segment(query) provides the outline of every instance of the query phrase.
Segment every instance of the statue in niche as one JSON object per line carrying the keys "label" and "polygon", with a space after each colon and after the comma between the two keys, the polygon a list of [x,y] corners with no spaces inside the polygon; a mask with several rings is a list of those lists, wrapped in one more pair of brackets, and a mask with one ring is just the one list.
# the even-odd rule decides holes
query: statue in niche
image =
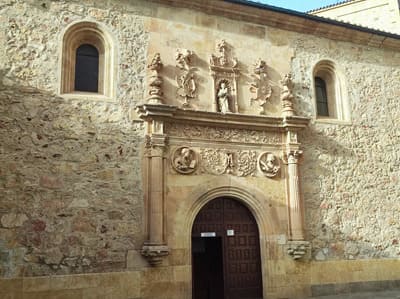
{"label": "statue in niche", "polygon": [[259,167],[262,173],[268,177],[275,177],[279,171],[280,169],[279,163],[277,158],[271,153],[267,152],[260,154],[259,161]]}
{"label": "statue in niche", "polygon": [[219,111],[219,112],[223,113],[227,113],[231,112],[230,108],[229,107],[229,101],[230,95],[229,86],[227,81],[224,80],[220,82],[217,93],[217,100]]}
{"label": "statue in niche", "polygon": [[188,174],[194,172],[197,167],[197,160],[196,153],[191,149],[187,147],[181,147],[177,149],[176,150],[173,155],[172,164],[173,168],[178,172],[184,174]]}
{"label": "statue in niche", "polygon": [[294,115],[293,102],[294,97],[293,92],[294,83],[293,82],[291,73],[287,73],[284,77],[280,82],[282,86],[281,99],[283,116],[292,116]]}
{"label": "statue in niche", "polygon": [[238,113],[239,111],[237,96],[237,82],[240,72],[237,59],[232,56],[233,48],[224,40],[222,40],[217,43],[216,48],[217,52],[215,55],[211,53],[209,64],[210,70],[213,81],[213,90],[214,96],[213,101],[213,111],[224,113]]}
{"label": "statue in niche", "polygon": [[186,49],[177,49],[176,56],[175,54],[176,65],[179,70],[176,79],[178,86],[177,92],[178,96],[182,97],[183,101],[182,106],[185,108],[190,106],[189,99],[194,99],[196,90],[196,84],[194,74],[194,69],[190,65],[193,58],[194,52]]}
{"label": "statue in niche", "polygon": [[251,103],[257,102],[259,107],[259,114],[265,114],[265,105],[270,98],[272,94],[272,89],[269,83],[267,72],[267,66],[265,60],[258,59],[254,66],[254,73],[252,76],[254,79],[250,86],[250,92],[255,94],[251,99]]}

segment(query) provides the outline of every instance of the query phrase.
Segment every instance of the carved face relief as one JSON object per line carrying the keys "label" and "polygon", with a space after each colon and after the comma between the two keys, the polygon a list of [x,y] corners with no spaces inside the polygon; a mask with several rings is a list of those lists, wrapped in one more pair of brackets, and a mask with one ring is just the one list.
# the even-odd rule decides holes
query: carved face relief
{"label": "carved face relief", "polygon": [[194,172],[197,168],[198,164],[198,160],[196,152],[194,150],[187,147],[178,147],[174,152],[171,159],[172,166],[178,173],[185,174],[189,174]]}
{"label": "carved face relief", "polygon": [[269,152],[264,152],[259,156],[258,161],[258,166],[261,172],[266,176],[271,178],[276,176],[278,173],[280,169],[279,159],[273,154]]}

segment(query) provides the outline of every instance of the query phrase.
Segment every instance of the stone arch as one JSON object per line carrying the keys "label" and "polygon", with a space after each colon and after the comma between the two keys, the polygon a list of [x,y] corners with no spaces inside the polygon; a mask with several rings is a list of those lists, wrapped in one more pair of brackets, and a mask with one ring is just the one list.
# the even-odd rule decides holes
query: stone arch
{"label": "stone arch", "polygon": [[75,56],[77,48],[83,44],[87,44],[96,48],[99,53],[99,75],[98,92],[91,94],[103,96],[109,98],[113,97],[115,92],[116,65],[116,44],[108,29],[102,24],[91,21],[79,21],[71,24],[63,31],[61,36],[60,71],[60,94],[67,95],[69,94],[80,95],[74,91],[75,69]]}
{"label": "stone arch", "polygon": [[[269,250],[267,245],[270,235],[278,234],[279,230],[279,221],[277,212],[272,206],[272,200],[268,198],[259,190],[253,189],[252,192],[247,191],[244,185],[235,183],[236,187],[230,184],[215,186],[210,188],[204,192],[204,187],[201,187],[193,192],[194,200],[186,217],[185,226],[186,243],[184,247],[189,249],[190,254],[192,250],[191,238],[193,226],[196,216],[207,203],[215,199],[223,197],[229,197],[238,201],[248,208],[252,214],[257,224],[259,232],[261,263],[262,280],[264,297],[266,297],[268,280],[267,281],[268,274],[267,259]],[[192,265],[191,256],[189,254],[187,264]]]}

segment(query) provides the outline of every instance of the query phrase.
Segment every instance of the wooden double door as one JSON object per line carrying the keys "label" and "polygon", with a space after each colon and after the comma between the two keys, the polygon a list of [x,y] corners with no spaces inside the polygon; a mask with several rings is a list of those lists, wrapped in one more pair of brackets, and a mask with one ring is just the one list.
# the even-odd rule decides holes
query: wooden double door
{"label": "wooden double door", "polygon": [[259,233],[256,221],[248,208],[233,198],[218,198],[205,205],[196,217],[192,230],[192,259],[193,299],[262,299],[262,280],[259,237]]}

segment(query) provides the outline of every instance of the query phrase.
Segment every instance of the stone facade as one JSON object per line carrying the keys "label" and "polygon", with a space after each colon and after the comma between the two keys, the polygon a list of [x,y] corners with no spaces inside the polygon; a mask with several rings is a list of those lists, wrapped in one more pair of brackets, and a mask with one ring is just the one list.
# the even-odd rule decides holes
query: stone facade
{"label": "stone facade", "polygon": [[[219,196],[232,196],[246,203],[259,224],[264,298],[303,298],[320,286],[333,285],[332,292],[339,292],[348,283],[391,282],[399,280],[400,178],[399,131],[400,52],[399,37],[390,39],[375,35],[367,42],[363,34],[353,28],[350,37],[332,24],[330,30],[339,32],[335,40],[323,30],[312,35],[309,31],[289,28],[295,16],[279,15],[282,26],[262,23],[257,17],[269,11],[218,1],[213,5],[185,7],[185,1],[31,1],[5,0],[0,6],[0,105],[0,281],[0,297],[23,298],[191,298],[191,226],[202,205]],[[117,53],[115,83],[116,93],[111,99],[89,94],[60,95],[62,37],[72,23],[86,21],[101,24],[113,37]],[[335,62],[345,79],[345,88],[351,116],[349,121],[316,118],[312,68],[322,59]],[[244,16],[250,10],[254,23],[246,22],[232,12],[243,9]],[[221,109],[223,79],[228,88],[228,105]],[[158,52],[163,68],[151,64]],[[298,175],[302,192],[294,195]],[[275,158],[273,166],[264,165],[271,156]],[[284,79],[291,72],[293,86]],[[159,266],[152,268],[148,260]]]}
{"label": "stone facade", "polygon": [[400,33],[400,4],[398,0],[353,0],[341,2],[337,5],[334,5],[311,11],[310,13],[315,15],[351,23],[351,24],[360,25],[366,27],[398,34]]}

